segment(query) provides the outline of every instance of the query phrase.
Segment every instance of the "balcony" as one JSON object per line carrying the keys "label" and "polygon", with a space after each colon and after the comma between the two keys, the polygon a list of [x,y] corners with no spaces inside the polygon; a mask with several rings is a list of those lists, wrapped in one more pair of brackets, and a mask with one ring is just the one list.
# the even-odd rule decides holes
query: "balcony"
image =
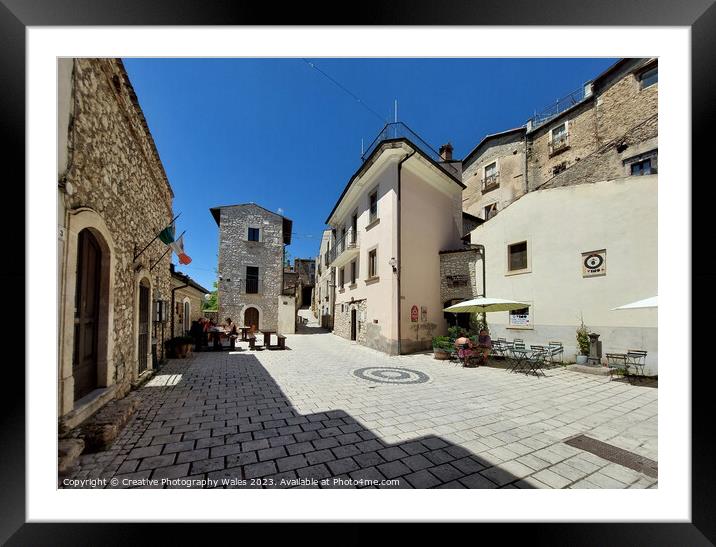
{"label": "balcony", "polygon": [[483,194],[488,192],[499,187],[499,173],[495,173],[485,177],[482,181],[482,192]]}
{"label": "balcony", "polygon": [[552,141],[549,144],[549,155],[552,156],[557,154],[569,148],[568,137],[567,135],[563,135],[558,137],[554,137]]}
{"label": "balcony", "polygon": [[329,259],[328,264],[337,268],[349,262],[359,254],[359,243],[358,232],[350,228],[340,239],[336,240],[329,253]]}

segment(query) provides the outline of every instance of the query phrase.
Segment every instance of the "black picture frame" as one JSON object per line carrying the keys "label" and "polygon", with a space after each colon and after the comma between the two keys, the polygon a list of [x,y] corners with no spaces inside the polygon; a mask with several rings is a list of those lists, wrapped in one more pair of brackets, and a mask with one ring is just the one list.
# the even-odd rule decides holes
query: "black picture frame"
{"label": "black picture frame", "polygon": [[[707,170],[712,161],[716,115],[716,7],[713,0],[670,1],[666,0],[610,0],[601,2],[581,0],[505,0],[493,3],[396,1],[380,5],[301,3],[283,4],[280,9],[273,5],[212,0],[0,0],[0,73],[3,81],[0,104],[4,137],[5,199],[21,223],[26,204],[22,182],[25,178],[25,31],[27,26],[84,25],[210,25],[298,24],[449,25],[687,26],[691,28],[692,108],[692,180],[703,180],[703,186],[692,185],[692,249],[704,246],[711,232],[707,223],[710,202],[703,189],[714,177]],[[505,534],[507,525],[511,542],[523,534],[533,544],[580,545],[710,545],[716,542],[716,474],[712,452],[713,368],[706,353],[692,370],[692,520],[688,523],[577,524],[496,524],[476,525]],[[106,545],[148,542],[158,526],[142,524],[29,524],[25,522],[25,376],[20,354],[13,365],[7,354],[3,368],[2,427],[2,463],[0,469],[0,541],[12,545]],[[330,542],[332,537],[353,543],[384,537],[385,531],[369,524],[352,533],[327,526],[301,525],[279,526],[278,534]],[[5,239],[5,255],[15,264],[0,273],[7,286],[16,290],[25,285],[25,240],[14,235]],[[692,294],[706,294],[716,277],[708,253],[700,253],[697,273],[692,274]],[[161,530],[161,543],[207,541],[206,525],[199,529],[174,526]],[[709,341],[712,324],[692,322],[692,340],[679,341],[685,360],[672,366],[691,366],[692,341]],[[16,338],[18,324],[26,312],[13,306],[12,313],[3,318],[3,327]],[[689,191],[687,172],[682,181],[662,181],[669,191]],[[413,526],[408,531],[427,538],[422,526]],[[251,534],[256,525],[242,524],[242,534]],[[7,235],[11,226],[8,214],[3,216]],[[667,321],[691,321],[689,317],[670,317]],[[217,525],[219,534],[232,525]]]}

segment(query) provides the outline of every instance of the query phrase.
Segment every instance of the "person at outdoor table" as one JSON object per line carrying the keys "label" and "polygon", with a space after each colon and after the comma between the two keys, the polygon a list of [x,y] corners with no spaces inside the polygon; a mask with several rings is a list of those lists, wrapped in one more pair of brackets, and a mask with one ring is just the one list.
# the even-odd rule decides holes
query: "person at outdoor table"
{"label": "person at outdoor table", "polygon": [[482,354],[482,362],[486,361],[489,355],[492,348],[492,342],[490,337],[486,329],[481,329],[477,341],[477,352]]}
{"label": "person at outdoor table", "polygon": [[459,336],[455,341],[455,345],[458,351],[458,356],[466,363],[469,358],[473,355],[473,344],[464,331],[462,331]]}
{"label": "person at outdoor table", "polygon": [[190,334],[194,340],[195,347],[195,351],[201,351],[202,344],[203,326],[203,318],[199,318],[198,320],[193,321],[190,330]]}
{"label": "person at outdoor table", "polygon": [[233,323],[231,318],[226,318],[225,331],[229,337],[230,345],[230,349],[233,350],[235,349],[235,341],[238,336],[237,327],[235,323]]}

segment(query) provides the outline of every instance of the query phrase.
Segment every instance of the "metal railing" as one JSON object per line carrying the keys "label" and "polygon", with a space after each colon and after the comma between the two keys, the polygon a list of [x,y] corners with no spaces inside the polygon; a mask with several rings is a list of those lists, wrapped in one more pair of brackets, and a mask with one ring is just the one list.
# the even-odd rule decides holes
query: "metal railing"
{"label": "metal railing", "polygon": [[585,90],[587,86],[583,86],[578,89],[563,97],[557,100],[529,119],[527,123],[528,130],[534,129],[546,123],[557,116],[564,111],[579,103],[585,99]]}
{"label": "metal railing", "polygon": [[425,141],[421,137],[402,122],[392,122],[386,124],[362,155],[360,160],[365,161],[382,142],[387,140],[403,138],[407,139],[420,148],[420,150],[434,161],[441,164],[441,167],[453,176],[459,179],[460,174],[457,168],[449,163],[443,163],[444,161],[440,154]]}
{"label": "metal railing", "polygon": [[565,134],[553,139],[549,144],[549,153],[553,154],[568,147],[568,135]]}
{"label": "metal railing", "polygon": [[245,293],[250,294],[258,294],[260,287],[260,282],[258,278],[247,278],[245,281]]}
{"label": "metal railing", "polygon": [[328,264],[332,263],[338,256],[346,250],[355,248],[358,244],[358,235],[357,231],[350,227],[341,238],[336,240],[329,252],[329,257]]}
{"label": "metal railing", "polygon": [[499,173],[495,173],[485,177],[482,181],[482,191],[485,192],[490,190],[499,186]]}

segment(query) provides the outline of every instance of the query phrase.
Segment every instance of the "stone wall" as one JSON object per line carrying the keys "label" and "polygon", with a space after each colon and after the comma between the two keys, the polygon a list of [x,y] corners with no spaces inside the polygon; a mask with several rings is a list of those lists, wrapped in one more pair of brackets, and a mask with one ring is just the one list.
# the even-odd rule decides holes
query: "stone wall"
{"label": "stone wall", "polygon": [[[220,215],[219,272],[219,317],[231,316],[239,325],[244,325],[244,313],[247,308],[254,307],[259,311],[259,329],[276,330],[278,325],[278,302],[283,289],[284,251],[283,217],[254,204],[247,204],[221,208]],[[257,266],[259,270],[259,294],[246,293],[246,266]],[[257,227],[261,229],[260,241],[248,241],[248,227]]]}
{"label": "stone wall", "polygon": [[[530,190],[533,190],[555,175],[555,169],[567,169],[596,150],[598,146],[598,141],[596,119],[594,107],[594,98],[590,98],[578,106],[541,126],[528,135],[528,181]],[[550,152],[551,131],[564,123],[567,127],[567,146],[552,154]]]}
{"label": "stone wall", "polygon": [[[524,133],[512,133],[511,134],[491,139],[483,145],[477,154],[463,168],[463,183],[467,186],[463,193],[463,210],[477,217],[484,218],[484,207],[493,203],[497,204],[498,212],[525,193],[525,184],[524,180],[525,160]],[[482,184],[484,177],[484,168],[493,162],[497,162],[498,178],[498,186],[488,190],[483,193]]]}
{"label": "stone wall", "polygon": [[[110,354],[105,357],[112,374],[100,383],[109,385],[118,384],[117,395],[124,395],[137,377],[137,341],[135,329],[139,277],[147,277],[152,289],[151,300],[170,298],[170,253],[160,259],[167,247],[157,240],[134,263],[133,256],[171,222],[173,194],[132,86],[120,59],[74,59],[72,63],[69,126],[60,126],[60,132],[67,130],[66,170],[59,174],[59,199],[65,212],[59,219],[60,237],[65,238],[60,265],[60,416],[72,409],[72,392],[66,387],[71,383],[72,363],[65,356],[74,336],[72,321],[74,303],[70,297],[76,282],[76,233],[72,219],[90,219],[90,228],[106,247],[103,258],[111,261],[112,270],[109,274],[109,290],[103,294],[110,324],[105,334]],[[167,327],[165,337],[170,334]]]}
{"label": "stone wall", "polygon": [[630,175],[629,165],[624,163],[630,158],[658,148],[658,120],[656,115],[650,118],[616,138],[582,160],[571,168],[553,177],[544,184],[541,188],[551,188],[619,179]]}
{"label": "stone wall", "polygon": [[361,300],[353,303],[336,304],[334,315],[334,334],[349,340],[351,339],[351,316],[352,310],[356,310],[357,325],[356,334],[356,341],[365,346],[367,341],[366,332],[367,300]]}
{"label": "stone wall", "polygon": [[[603,80],[595,83],[593,95],[582,103],[528,134],[528,158],[529,170],[528,177],[530,190],[534,190],[558,175],[564,181],[563,173],[579,165],[582,173],[586,169],[579,164],[604,147],[628,134],[632,135],[632,145],[642,125],[656,119],[658,112],[658,83],[641,90],[638,76],[642,71],[657,64],[647,59],[629,59]],[[564,123],[568,125],[568,147],[554,155],[549,152],[550,130]],[[606,180],[602,177],[596,180]]]}
{"label": "stone wall", "polygon": [[[184,328],[184,302],[188,297],[190,304],[189,328],[191,328],[191,323],[203,316],[201,306],[205,296],[199,291],[190,287],[175,290],[174,323],[174,336],[181,336],[185,335]],[[223,322],[226,317],[221,317],[220,321]]]}
{"label": "stone wall", "polygon": [[459,251],[440,252],[440,288],[441,302],[446,302],[457,299],[461,300],[474,298],[482,293],[482,287],[478,288],[478,274],[475,269],[479,256],[477,249],[467,249]]}

